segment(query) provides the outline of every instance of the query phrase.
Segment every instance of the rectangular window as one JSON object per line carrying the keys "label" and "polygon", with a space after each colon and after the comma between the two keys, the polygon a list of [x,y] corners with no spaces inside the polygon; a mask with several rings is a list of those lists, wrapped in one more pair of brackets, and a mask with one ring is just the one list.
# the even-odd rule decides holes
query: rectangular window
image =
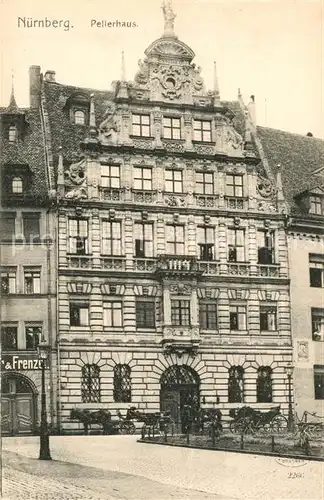
{"label": "rectangular window", "polygon": [[152,190],[152,170],[151,168],[143,167],[134,167],[134,189],[141,190]]}
{"label": "rectangular window", "polygon": [[167,254],[174,255],[184,255],[185,246],[184,245],[184,226],[180,225],[166,225],[167,247]]}
{"label": "rectangular window", "polygon": [[311,309],[312,329],[312,336],[313,340],[318,341],[324,341],[324,309],[318,308],[313,308]]}
{"label": "rectangular window", "polygon": [[87,303],[71,302],[70,305],[70,326],[88,326],[89,324],[89,306]]}
{"label": "rectangular window", "polygon": [[17,349],[17,327],[15,326],[2,326],[1,329],[1,342],[2,350],[5,351],[16,351]]}
{"label": "rectangular window", "polygon": [[40,273],[41,275],[40,269],[31,269],[25,268],[24,271],[24,293],[27,294],[37,294],[41,293],[40,286]]}
{"label": "rectangular window", "polygon": [[39,241],[40,239],[40,214],[38,213],[24,213],[22,214],[23,220],[23,231],[25,240],[31,242]]}
{"label": "rectangular window", "polygon": [[217,330],[217,306],[216,302],[210,302],[212,301],[208,302],[202,302],[201,301],[199,310],[200,318],[200,327],[201,329],[210,330]]}
{"label": "rectangular window", "polygon": [[171,322],[173,326],[190,326],[191,322],[190,321],[190,300],[171,300]]}
{"label": "rectangular window", "polygon": [[312,287],[316,287],[320,288],[324,287],[324,255],[314,255],[310,254],[309,257],[309,266],[310,282],[310,286]]}
{"label": "rectangular window", "polygon": [[273,264],[275,261],[275,235],[274,231],[270,231],[258,230],[257,233],[258,255],[258,264]]}
{"label": "rectangular window", "polygon": [[103,220],[102,223],[102,255],[118,256],[122,255],[122,241],[121,226],[121,222],[117,221],[113,221]]}
{"label": "rectangular window", "polygon": [[155,313],[156,305],[154,300],[145,300],[136,299],[136,328],[155,328]]}
{"label": "rectangular window", "polygon": [[198,194],[209,195],[213,195],[214,193],[214,186],[213,175],[212,173],[200,172],[196,172],[196,184],[195,193]]}
{"label": "rectangular window", "polygon": [[277,311],[276,307],[272,306],[260,306],[260,330],[263,331],[276,331],[277,329]]}
{"label": "rectangular window", "polygon": [[4,268],[1,272],[1,295],[15,294],[16,292],[16,270],[14,269],[7,269],[6,271]]}
{"label": "rectangular window", "polygon": [[233,175],[227,174],[226,177],[226,195],[230,197],[243,197],[243,176],[241,175]]}
{"label": "rectangular window", "polygon": [[246,329],[246,306],[244,305],[231,305],[230,308],[230,330],[233,331],[245,331]]}
{"label": "rectangular window", "polygon": [[105,327],[122,327],[123,323],[122,318],[122,301],[107,301],[109,302],[104,302],[103,307],[103,323]]}
{"label": "rectangular window", "polygon": [[88,253],[88,221],[84,219],[69,219],[69,252],[75,254],[83,255]]}
{"label": "rectangular window", "polygon": [[310,207],[309,211],[311,214],[318,215],[323,215],[324,213],[324,205],[323,198],[320,196],[312,195],[314,196],[310,196]]}
{"label": "rectangular window", "polygon": [[1,220],[1,240],[8,241],[12,240],[15,236],[15,222],[16,214],[12,212],[3,212],[0,214]]}
{"label": "rectangular window", "polygon": [[42,334],[42,327],[40,326],[26,326],[25,328],[26,344],[26,350],[29,350],[36,351],[40,341]]}
{"label": "rectangular window", "polygon": [[135,236],[135,257],[141,258],[152,257],[153,255],[153,224],[149,223],[135,223],[135,232],[134,230]]}
{"label": "rectangular window", "polygon": [[150,115],[145,115],[133,114],[132,117],[132,134],[136,136],[146,137],[150,137]]}
{"label": "rectangular window", "polygon": [[194,131],[193,138],[195,141],[210,142],[211,142],[212,139],[211,134],[211,121],[207,120],[194,120]]}
{"label": "rectangular window", "polygon": [[116,189],[120,188],[120,167],[118,166],[110,165],[106,165],[102,164],[101,167],[101,187],[111,189],[116,188]]}
{"label": "rectangular window", "polygon": [[166,170],[165,173],[165,191],[167,192],[182,193],[183,191],[182,171],[180,170]]}
{"label": "rectangular window", "polygon": [[179,118],[165,117],[164,116],[163,122],[164,134],[164,138],[167,139],[181,139],[181,132],[180,120]]}
{"label": "rectangular window", "polygon": [[215,250],[214,231],[214,227],[198,227],[197,229],[198,251],[199,259],[205,261],[211,261],[215,259]]}
{"label": "rectangular window", "polygon": [[318,400],[323,400],[324,398],[324,365],[314,365],[314,379],[315,399]]}
{"label": "rectangular window", "polygon": [[245,262],[245,232],[243,229],[239,229],[229,228],[228,231],[228,262]]}

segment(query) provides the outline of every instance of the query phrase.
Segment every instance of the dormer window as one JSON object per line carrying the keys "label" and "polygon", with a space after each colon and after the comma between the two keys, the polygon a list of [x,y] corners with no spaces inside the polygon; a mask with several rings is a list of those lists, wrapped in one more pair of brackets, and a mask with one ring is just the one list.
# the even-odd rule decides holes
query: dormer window
{"label": "dormer window", "polygon": [[13,125],[9,127],[8,138],[9,142],[11,143],[15,143],[17,141],[18,137],[17,127]]}
{"label": "dormer window", "polygon": [[75,124],[80,125],[85,125],[85,112],[81,110],[76,110],[74,113],[74,120]]}
{"label": "dormer window", "polygon": [[17,194],[22,194],[23,190],[23,182],[21,177],[14,177],[12,180],[12,193]]}
{"label": "dormer window", "polygon": [[319,195],[313,195],[311,196],[310,197],[310,208],[309,212],[312,214],[317,215],[323,215],[324,213],[324,208],[323,197]]}

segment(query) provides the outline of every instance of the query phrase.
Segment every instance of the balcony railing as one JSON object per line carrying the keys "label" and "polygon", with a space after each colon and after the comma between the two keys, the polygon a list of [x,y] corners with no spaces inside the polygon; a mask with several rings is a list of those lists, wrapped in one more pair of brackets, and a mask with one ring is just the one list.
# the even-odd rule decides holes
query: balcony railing
{"label": "balcony railing", "polygon": [[200,342],[200,336],[199,327],[185,326],[163,326],[163,338],[162,342],[166,341],[179,342]]}
{"label": "balcony railing", "polygon": [[195,194],[195,202],[196,206],[201,207],[211,208],[215,208],[217,203],[217,197],[213,195]]}
{"label": "balcony railing", "polygon": [[279,277],[280,275],[280,266],[279,264],[275,264],[269,265],[259,264],[258,267],[258,275],[264,277]]}
{"label": "balcony railing", "polygon": [[87,269],[92,268],[92,258],[91,256],[83,255],[77,255],[75,256],[68,256],[67,259],[67,266],[70,268],[78,268]]}
{"label": "balcony railing", "polygon": [[104,201],[108,201],[117,202],[124,201],[124,193],[122,189],[118,188],[113,188],[99,187],[99,196],[100,200]]}
{"label": "balcony railing", "polygon": [[146,204],[151,204],[156,202],[157,196],[155,191],[135,190],[133,190],[132,194],[132,198],[133,202],[137,203]]}
{"label": "balcony railing", "polygon": [[168,274],[179,274],[184,275],[197,274],[201,274],[203,273],[199,270],[197,258],[196,256],[160,255],[157,260],[157,272],[159,275]]}
{"label": "balcony railing", "polygon": [[250,273],[250,264],[248,263],[236,263],[231,262],[229,263],[228,264],[228,274],[231,275],[248,276]]}
{"label": "balcony railing", "polygon": [[210,275],[214,275],[214,276],[219,274],[219,264],[218,262],[210,261],[198,261],[198,267],[200,271],[204,274]]}
{"label": "balcony railing", "polygon": [[135,258],[133,261],[133,270],[137,271],[152,272],[156,270],[156,259],[151,258]]}
{"label": "balcony railing", "polygon": [[125,258],[123,257],[107,257],[109,256],[100,258],[100,260],[101,268],[107,270],[121,271],[125,270]]}
{"label": "balcony railing", "polygon": [[226,205],[229,210],[242,210],[246,209],[246,200],[245,198],[235,197],[226,197]]}

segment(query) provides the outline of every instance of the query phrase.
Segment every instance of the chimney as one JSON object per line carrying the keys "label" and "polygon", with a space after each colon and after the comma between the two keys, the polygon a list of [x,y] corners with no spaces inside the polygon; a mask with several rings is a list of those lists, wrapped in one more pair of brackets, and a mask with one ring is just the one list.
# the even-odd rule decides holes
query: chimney
{"label": "chimney", "polygon": [[56,75],[55,71],[51,70],[48,70],[45,72],[44,79],[47,82],[51,82],[55,83],[56,81]]}
{"label": "chimney", "polygon": [[40,66],[34,65],[35,66],[30,66],[29,71],[29,95],[30,107],[33,108],[38,108],[40,104],[41,82],[41,74],[40,70],[41,70]]}

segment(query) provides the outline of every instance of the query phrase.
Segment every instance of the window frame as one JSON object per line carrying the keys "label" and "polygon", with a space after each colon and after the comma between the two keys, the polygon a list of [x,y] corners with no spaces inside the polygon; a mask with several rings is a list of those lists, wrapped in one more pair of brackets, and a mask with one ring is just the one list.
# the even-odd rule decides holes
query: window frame
{"label": "window frame", "polygon": [[[135,246],[134,251],[134,258],[154,258],[154,225],[152,222],[138,221],[134,221],[134,242]],[[143,238],[135,238],[138,234],[138,230],[141,226],[142,234]],[[142,242],[143,246],[142,252],[140,251],[138,242]],[[149,228],[150,234],[151,239],[147,238],[147,234],[146,229]]]}
{"label": "window frame", "polygon": [[[166,227],[166,240],[167,254],[172,255],[185,255],[185,226],[182,224],[167,224]],[[182,238],[178,240],[177,238],[178,234],[177,229],[181,227]],[[170,228],[172,228],[172,238],[174,239],[169,239],[171,230]],[[177,253],[178,248],[182,249],[181,253]],[[172,251],[169,251],[169,249],[172,244]]]}
{"label": "window frame", "polygon": [[[169,140],[181,140],[181,119],[180,117],[170,116],[164,116],[163,119],[163,138]],[[170,120],[170,125],[166,125],[166,120]],[[179,125],[178,126],[174,125],[174,121],[177,121]],[[166,135],[166,131],[170,131],[170,135],[168,132]]]}
{"label": "window frame", "polygon": [[[1,290],[1,296],[12,295],[17,293],[17,269],[15,268],[2,268],[0,271],[0,278],[1,282],[0,286]],[[8,282],[7,286],[8,290],[7,293],[3,286],[3,281],[5,277],[8,281]]]}
{"label": "window frame", "polygon": [[[195,170],[195,194],[197,195],[214,196],[215,192],[214,185],[214,176],[213,172],[209,172],[201,171],[197,170],[196,172]],[[212,181],[208,182],[206,180],[206,176],[210,176]],[[206,186],[210,186],[212,191],[208,192],[208,188],[206,191]],[[198,180],[198,176],[202,176],[202,181]],[[201,186],[201,191],[196,187]]]}
{"label": "window frame", "polygon": [[[23,178],[20,176],[14,176],[11,180],[11,190],[12,194],[16,195],[20,195],[23,194],[24,189],[24,185]],[[19,185],[19,189],[17,191],[17,184]]]}
{"label": "window frame", "polygon": [[[150,114],[140,113],[132,113],[132,135],[136,137],[145,137],[150,138],[151,136],[151,116]],[[144,123],[144,118],[148,118],[148,123]],[[138,122],[137,122],[133,119],[137,118],[136,119],[138,118]],[[147,133],[142,133],[146,131]],[[136,132],[138,131],[139,133]]]}
{"label": "window frame", "polygon": [[[121,187],[121,170],[120,165],[110,164],[101,163],[100,182],[100,188],[109,190],[120,189]],[[108,174],[104,171],[108,171]]]}
{"label": "window frame", "polygon": [[[193,120],[193,141],[200,142],[211,143],[212,141],[212,120],[195,118]],[[204,128],[206,124],[208,124],[208,128]],[[206,138],[206,133],[208,138]]]}
{"label": "window frame", "polygon": [[[243,198],[244,196],[244,175],[242,174],[234,174],[226,173],[226,180],[225,178],[226,185],[225,192],[227,197],[234,198]],[[237,182],[235,181],[239,179],[242,181],[240,183],[236,183]],[[232,182],[228,181],[232,180]]]}
{"label": "window frame", "polygon": [[17,142],[18,138],[18,129],[16,125],[10,125],[8,128],[8,142],[12,144]]}
{"label": "window frame", "polygon": [[[114,328],[119,329],[123,327],[123,301],[120,299],[115,299],[103,300],[103,327],[106,328]],[[115,317],[114,312],[118,311],[120,316],[119,319],[119,323],[121,324],[115,324]],[[110,320],[110,325],[108,320],[107,322],[107,316],[105,313],[109,308],[110,312]],[[108,308],[108,305],[112,307]],[[121,307],[116,307],[117,305]]]}
{"label": "window frame", "polygon": [[[201,300],[199,303],[199,322],[201,330],[207,330],[218,331],[218,326],[217,303],[215,299],[214,301],[208,300]],[[210,320],[210,313],[214,314],[214,319]],[[210,308],[214,309],[214,311],[209,311]]]}
{"label": "window frame", "polygon": [[[183,194],[183,171],[179,169],[166,169],[165,172],[165,192],[168,193],[179,194]],[[180,179],[175,178],[176,174],[180,174]],[[176,189],[174,188],[180,188],[180,190]],[[170,178],[168,178],[170,172]]]}
{"label": "window frame", "polygon": [[[119,220],[101,219],[101,255],[115,257],[119,257],[123,256],[123,236],[122,232],[123,230],[122,226],[122,222]],[[104,247],[108,247],[108,254],[105,250],[107,249]],[[110,228],[107,232],[104,231]]]}
{"label": "window frame", "polygon": [[[236,228],[228,227],[227,235],[228,243],[228,263],[236,263],[245,262],[246,256],[246,237],[244,228]],[[238,244],[240,239],[239,234],[243,235],[242,236],[242,244]],[[242,259],[238,259],[239,255],[242,251]],[[234,244],[230,243],[234,241]]]}
{"label": "window frame", "polygon": [[[80,109],[74,109],[73,112],[73,118],[74,124],[84,126],[82,125],[86,125],[86,113],[84,110]],[[83,118],[82,121],[83,122],[80,121],[81,113]]]}
{"label": "window frame", "polygon": [[[2,352],[18,351],[18,325],[8,324],[5,323],[1,325],[1,344]],[[15,339],[13,343],[9,343],[10,347],[6,348],[8,347],[5,340],[6,334],[5,330],[8,330],[6,329],[14,330],[14,336],[13,334],[14,339]]]}
{"label": "window frame", "polygon": [[258,261],[258,264],[265,265],[271,265],[275,263],[275,239],[276,235],[274,230],[268,230],[258,229],[257,232]]}
{"label": "window frame", "polygon": [[[265,332],[274,332],[278,331],[278,321],[277,306],[275,305],[265,304],[261,304],[260,303],[259,310],[260,331]],[[272,328],[268,328],[272,326],[271,323],[272,320],[269,317],[269,313],[271,316],[271,313],[274,313],[274,324],[273,322],[274,327]],[[263,315],[266,315],[266,319],[262,318]],[[264,324],[267,328],[261,328]]]}
{"label": "window frame", "polygon": [[181,326],[184,327],[191,327],[191,303],[190,299],[171,298],[171,325],[177,327]]}
{"label": "window frame", "polygon": [[[82,403],[101,403],[101,371],[99,366],[95,363],[85,363],[81,368],[81,399]],[[96,388],[92,387],[96,384],[99,386]],[[95,373],[91,373],[92,370]]]}
{"label": "window frame", "polygon": [[315,288],[324,288],[324,254],[309,254],[309,277],[310,287]]}
{"label": "window frame", "polygon": [[[311,307],[311,324],[312,336],[312,340],[317,341],[324,341],[324,308]],[[317,325],[319,323],[319,330],[318,332]]]}
{"label": "window frame", "polygon": [[[198,259],[202,261],[215,261],[216,257],[215,252],[216,252],[215,237],[215,226],[197,226],[197,239]],[[199,237],[203,234],[203,238]],[[213,237],[209,238],[209,236],[210,235]],[[209,241],[211,238],[212,242]]]}
{"label": "window frame", "polygon": [[[29,295],[37,294],[41,294],[41,268],[32,268],[24,267],[24,294]],[[28,286],[26,282],[26,277],[30,277],[27,275],[31,275],[32,281],[31,285],[32,289],[31,291],[28,291]],[[37,284],[37,279],[38,281],[38,287]],[[36,283],[34,282],[36,279]],[[37,290],[38,288],[38,291],[34,291]]]}
{"label": "window frame", "polygon": [[[244,378],[245,372],[243,367],[234,365],[230,367],[228,371],[228,403],[244,403],[245,396],[244,391],[245,387],[244,386]],[[234,381],[236,383],[236,393],[233,392]],[[236,376],[236,374],[239,375],[240,376]]]}
{"label": "window frame", "polygon": [[136,297],[135,305],[136,323],[136,329],[140,330],[155,329],[156,327],[156,299],[150,299],[146,298]]}
{"label": "window frame", "polygon": [[[273,376],[273,371],[270,366],[260,366],[257,371],[256,388],[257,399],[257,403],[273,403],[273,381],[272,374]],[[265,386],[268,380],[270,388],[268,393],[265,393]],[[268,374],[262,378],[261,376],[265,372]]]}
{"label": "window frame", "polygon": [[[153,187],[152,180],[153,182],[152,175],[153,171],[151,167],[134,166],[133,169],[133,188],[134,190],[145,191],[152,191]],[[149,172],[150,174],[148,178],[145,178],[144,173],[145,172]],[[136,176],[136,171],[140,171],[140,177]],[[145,182],[149,183],[149,187],[145,187]],[[137,185],[139,180],[140,186]]]}
{"label": "window frame", "polygon": [[[68,217],[68,253],[75,255],[89,255],[89,219],[84,218],[72,217]],[[82,236],[80,233],[80,223],[86,223],[86,236]],[[71,223],[76,221],[76,230],[77,228],[76,234],[71,234],[75,231],[71,231]],[[75,251],[73,251],[74,247],[75,246]],[[82,246],[79,244],[82,243]],[[75,245],[73,243],[75,241]],[[77,251],[82,250],[84,251]]]}
{"label": "window frame", "polygon": [[[247,305],[245,304],[237,304],[233,303],[229,305],[229,309],[230,321],[229,319],[230,327],[230,331],[233,332],[246,332],[247,330]],[[233,314],[236,314],[237,316],[236,320],[233,320]],[[239,316],[239,315],[243,315],[243,322],[241,317],[241,320]],[[245,328],[240,328],[240,327],[243,323],[244,327]],[[235,307],[236,311],[230,309],[234,309]],[[245,309],[243,311],[239,310],[241,309]],[[234,328],[236,324],[237,328]]]}
{"label": "window frame", "polygon": [[[22,216],[23,234],[26,242],[40,242],[41,227],[41,214],[37,212],[22,212]],[[27,221],[37,221],[38,231],[35,232],[37,233],[30,233],[32,232],[27,233],[28,225]]]}
{"label": "window frame", "polygon": [[[16,235],[16,219],[17,215],[16,212],[7,212],[3,211],[0,213],[1,221],[1,229],[2,227],[1,236],[1,241],[11,241],[15,239]],[[10,231],[10,235],[9,233],[7,233],[8,226],[13,226],[8,228],[13,230],[14,231]],[[7,221],[11,221],[8,225]],[[6,223],[4,224],[5,219]]]}
{"label": "window frame", "polygon": [[[324,365],[314,365],[313,368],[314,391],[314,399],[317,400],[324,400]],[[318,380],[319,378],[319,383],[317,382]]]}
{"label": "window frame", "polygon": [[[316,215],[320,216],[324,215],[324,197],[321,195],[315,194],[311,194],[309,197],[309,213],[312,215]],[[315,207],[315,210],[312,209]]]}
{"label": "window frame", "polygon": [[127,364],[118,363],[114,366],[113,375],[113,398],[115,403],[131,403],[132,392],[131,371],[131,367]]}
{"label": "window frame", "polygon": [[[90,325],[90,305],[89,300],[70,299],[69,304],[69,326],[72,327],[89,327]],[[83,321],[85,320],[81,318],[81,310],[87,311],[86,315],[86,319],[84,323]],[[73,315],[73,308],[77,309],[78,311],[78,320],[74,319],[77,317]]]}
{"label": "window frame", "polygon": [[[26,351],[36,351],[42,337],[43,331],[43,327],[42,325],[32,324],[27,324],[29,323],[25,324],[25,337],[26,347]],[[28,347],[27,336],[27,329],[39,329],[38,337],[36,339],[36,343],[35,341],[35,337],[34,332],[32,336],[33,338],[33,343],[32,347]]]}

